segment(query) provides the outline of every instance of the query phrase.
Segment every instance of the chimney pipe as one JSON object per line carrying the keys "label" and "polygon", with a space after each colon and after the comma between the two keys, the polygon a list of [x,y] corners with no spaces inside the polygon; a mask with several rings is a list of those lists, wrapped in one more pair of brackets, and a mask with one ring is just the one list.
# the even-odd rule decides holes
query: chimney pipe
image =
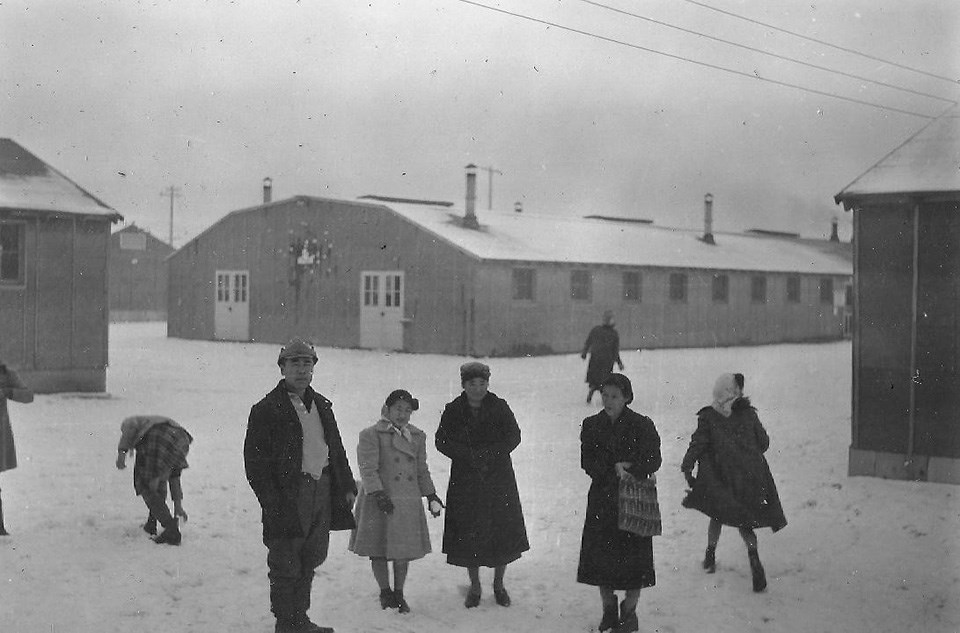
{"label": "chimney pipe", "polygon": [[268,177],[263,179],[263,203],[266,204],[270,203],[272,200],[272,178]]}
{"label": "chimney pipe", "polygon": [[839,242],[838,229],[838,221],[836,217],[831,220],[831,234],[829,240],[831,242]]}
{"label": "chimney pipe", "polygon": [[522,203],[521,201],[517,201],[516,203],[515,201],[514,209],[516,213],[522,213],[523,207]]}
{"label": "chimney pipe", "polygon": [[478,229],[479,225],[475,211],[476,193],[477,166],[471,163],[466,166],[466,190],[465,209],[464,226],[468,228]]}
{"label": "chimney pipe", "polygon": [[715,244],[712,229],[713,220],[712,215],[713,194],[707,193],[704,197],[704,233],[702,241],[709,244]]}

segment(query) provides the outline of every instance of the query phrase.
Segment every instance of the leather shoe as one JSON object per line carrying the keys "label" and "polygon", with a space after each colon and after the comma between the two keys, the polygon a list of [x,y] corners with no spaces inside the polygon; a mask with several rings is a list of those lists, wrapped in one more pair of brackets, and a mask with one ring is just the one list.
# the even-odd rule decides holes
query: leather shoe
{"label": "leather shoe", "polygon": [[395,608],[398,606],[395,594],[390,588],[383,588],[380,592],[380,604],[382,609]]}
{"label": "leather shoe", "polygon": [[505,607],[509,607],[511,604],[511,599],[506,589],[501,587],[502,588],[494,588],[494,594],[496,603],[501,606]]}

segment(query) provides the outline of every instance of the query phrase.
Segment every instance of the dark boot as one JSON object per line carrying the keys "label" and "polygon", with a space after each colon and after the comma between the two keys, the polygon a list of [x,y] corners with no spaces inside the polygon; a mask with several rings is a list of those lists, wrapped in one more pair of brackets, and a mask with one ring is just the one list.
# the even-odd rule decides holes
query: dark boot
{"label": "dark boot", "polygon": [[393,590],[388,587],[380,589],[380,601],[381,609],[396,608],[398,605]]}
{"label": "dark boot", "polygon": [[703,561],[702,566],[706,573],[711,574],[716,572],[716,562],[715,558],[716,550],[716,546],[707,546],[705,553],[705,557]]}
{"label": "dark boot", "polygon": [[396,605],[400,614],[409,613],[411,609],[409,605],[405,599],[402,591],[394,591],[394,597]]}
{"label": "dark boot", "polygon": [[619,616],[618,607],[615,599],[612,603],[603,605],[603,614],[598,628],[600,632],[603,632],[613,628],[619,624]]}
{"label": "dark boot", "polygon": [[620,614],[619,621],[613,633],[633,633],[639,631],[638,617],[636,613],[636,607],[629,613],[625,612],[624,603],[620,602]]}
{"label": "dark boot", "polygon": [[149,535],[154,536],[157,534],[157,519],[150,512],[146,521],[141,528]]}
{"label": "dark boot", "polygon": [[762,592],[767,588],[767,583],[764,569],[759,558],[758,553],[756,549],[749,549],[748,554],[752,574],[753,590],[755,592]]}
{"label": "dark boot", "polygon": [[165,544],[177,546],[181,544],[182,535],[179,529],[178,520],[174,518],[164,529],[160,534],[153,539],[156,544]]}

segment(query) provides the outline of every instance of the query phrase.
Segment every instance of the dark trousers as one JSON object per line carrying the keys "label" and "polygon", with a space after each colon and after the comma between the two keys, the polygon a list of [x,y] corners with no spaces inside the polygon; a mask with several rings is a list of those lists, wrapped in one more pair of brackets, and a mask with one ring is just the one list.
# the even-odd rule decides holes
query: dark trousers
{"label": "dark trousers", "polygon": [[164,529],[178,528],[175,519],[171,513],[166,502],[167,496],[167,483],[162,481],[156,493],[152,492],[148,490],[144,490],[141,496],[149,511],[148,521],[152,517],[158,521]]}
{"label": "dark trousers", "polygon": [[299,538],[281,539],[269,539],[265,541],[268,551],[267,559],[270,588],[271,610],[278,620],[297,622],[306,620],[306,614],[310,606],[310,597],[314,570],[325,561],[328,551],[331,516],[330,488],[330,476],[325,473],[318,481],[306,475],[301,481],[298,502],[299,519],[304,536]]}

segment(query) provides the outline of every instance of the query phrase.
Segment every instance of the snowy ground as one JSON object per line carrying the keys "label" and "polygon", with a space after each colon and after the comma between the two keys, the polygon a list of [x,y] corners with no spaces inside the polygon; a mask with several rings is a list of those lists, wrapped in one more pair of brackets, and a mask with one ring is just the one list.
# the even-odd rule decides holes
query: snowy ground
{"label": "snowy ground", "polygon": [[[850,344],[840,343],[743,348],[625,352],[624,360],[638,396],[634,408],[654,418],[663,441],[664,464],[659,479],[665,534],[655,540],[658,585],[640,596],[641,632],[954,632],[960,630],[960,490],[956,486],[846,477],[846,459],[850,436]],[[248,408],[278,381],[275,345],[196,342],[166,338],[163,323],[112,325],[107,394],[42,395],[29,405],[9,403],[21,467],[0,476],[10,537],[0,538],[0,629],[3,633],[272,632],[258,506],[244,479],[241,451]],[[595,629],[600,610],[597,589],[574,582],[588,479],[579,468],[578,423],[600,407],[584,405],[583,362],[575,355],[492,360],[491,389],[509,401],[522,427],[523,440],[514,457],[532,550],[507,570],[514,606],[506,610],[493,604],[489,570],[482,575],[486,590],[480,608],[464,610],[465,572],[447,565],[438,551],[412,564],[406,594],[414,611],[407,616],[380,610],[369,563],[346,550],[348,533],[333,533],[330,557],[317,573],[311,617],[342,632],[584,632]],[[745,551],[734,530],[721,537],[716,576],[700,571],[707,519],[679,506],[685,484],[677,468],[695,424],[695,411],[706,404],[716,373],[744,371],[748,390],[773,440],[768,454],[790,524],[780,533],[760,532],[760,550],[771,583],[766,594],[752,594]],[[413,422],[433,436],[443,404],[459,393],[458,368],[463,358],[323,349],[313,385],[332,400],[354,469],[357,433],[376,420],[383,397],[393,388],[406,387],[422,400]],[[130,470],[116,471],[114,462],[121,418],[134,413],[161,413],[179,420],[195,436],[183,482],[188,520],[182,547],[156,546],[138,528],[147,513],[132,489]],[[429,461],[438,488],[445,491],[450,463],[430,448]],[[434,548],[439,549],[443,521],[430,520]]]}

